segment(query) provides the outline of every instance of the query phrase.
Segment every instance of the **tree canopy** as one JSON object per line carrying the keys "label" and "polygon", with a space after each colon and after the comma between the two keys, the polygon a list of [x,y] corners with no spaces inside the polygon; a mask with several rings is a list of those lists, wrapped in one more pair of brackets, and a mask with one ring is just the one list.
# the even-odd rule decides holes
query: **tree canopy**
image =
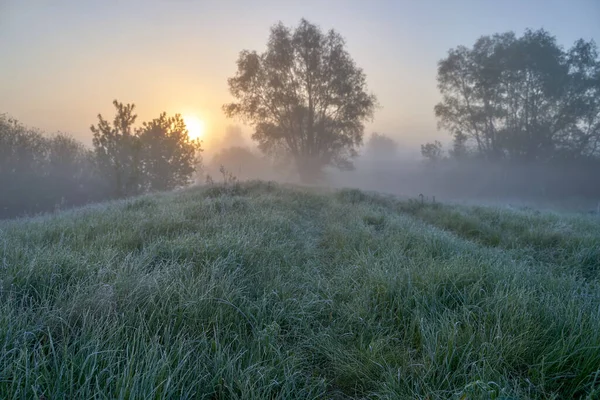
{"label": "tree canopy", "polygon": [[93,144],[98,164],[101,171],[110,180],[115,198],[139,193],[141,189],[139,176],[141,167],[139,158],[141,150],[140,143],[135,134],[134,126],[137,116],[134,112],[135,104],[123,104],[114,99],[113,104],[117,112],[111,125],[102,115],[98,113],[98,124],[90,127],[93,134]]}
{"label": "tree canopy", "polygon": [[600,61],[595,43],[578,40],[570,49],[565,50],[557,44],[555,37],[543,30],[528,30],[520,38],[511,32],[480,37],[471,48],[460,46],[449,51],[447,57],[439,62],[437,80],[443,100],[434,107],[440,127],[448,130],[455,138],[457,154],[465,154],[464,147],[468,141],[476,153],[489,159],[509,158],[517,160],[534,161],[562,158],[579,158],[599,155],[600,123]]}
{"label": "tree canopy", "polygon": [[366,144],[365,155],[371,158],[383,160],[389,160],[394,159],[397,155],[398,147],[398,143],[390,137],[384,134],[373,132]]}
{"label": "tree canopy", "polygon": [[199,155],[201,144],[199,140],[191,140],[182,117],[178,114],[170,118],[163,112],[159,117],[144,123],[142,128],[136,132],[141,143],[142,153],[141,161],[145,188],[153,190],[168,190],[187,185],[200,162]]}
{"label": "tree canopy", "polygon": [[92,125],[91,129],[94,135],[93,143],[100,170],[112,184],[114,196],[118,197],[130,195],[150,190],[167,190],[188,184],[200,160],[201,143],[190,139],[184,122],[179,114],[169,118],[165,113],[149,122],[144,122],[141,128],[134,127],[137,116],[134,112],[135,104],[124,104],[114,100],[116,112],[112,125],[98,114],[99,121],[97,126]]}
{"label": "tree canopy", "polygon": [[236,75],[228,80],[230,91],[237,101],[223,106],[226,116],[239,117],[254,127],[253,139],[257,141],[262,152],[295,162],[301,181],[310,182],[318,179],[324,167],[330,165],[345,169],[352,168],[351,159],[357,154],[356,148],[363,143],[364,121],[372,117],[376,106],[376,97],[367,92],[366,77],[347,51],[344,39],[334,29],[325,33],[317,26],[303,19],[295,29],[285,26],[281,23],[274,25],[271,29],[266,51],[260,54],[255,51],[244,50],[238,55]]}
{"label": "tree canopy", "polygon": [[4,115],[0,115],[0,218],[16,216],[25,213],[35,213],[51,211],[59,207],[78,205],[105,198],[106,186],[96,170],[96,164],[92,153],[76,140],[63,134],[48,136],[37,130],[28,128],[19,122]]}
{"label": "tree canopy", "polygon": [[438,161],[442,158],[443,149],[442,148],[442,144],[437,140],[433,142],[421,145],[421,153],[423,157],[433,162]]}

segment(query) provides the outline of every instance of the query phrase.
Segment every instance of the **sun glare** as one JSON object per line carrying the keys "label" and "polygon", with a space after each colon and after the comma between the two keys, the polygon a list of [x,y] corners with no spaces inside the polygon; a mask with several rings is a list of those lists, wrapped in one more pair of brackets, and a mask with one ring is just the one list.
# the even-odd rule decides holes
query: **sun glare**
{"label": "sun glare", "polygon": [[182,117],[185,123],[188,130],[189,136],[192,139],[202,139],[204,135],[205,131],[205,124],[202,120],[195,116],[188,116],[190,115]]}

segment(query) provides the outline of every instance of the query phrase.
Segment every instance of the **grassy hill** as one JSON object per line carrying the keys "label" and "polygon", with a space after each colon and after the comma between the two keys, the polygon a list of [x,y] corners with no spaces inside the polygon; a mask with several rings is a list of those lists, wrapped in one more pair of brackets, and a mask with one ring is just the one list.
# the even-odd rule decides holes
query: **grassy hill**
{"label": "grassy hill", "polygon": [[0,398],[150,398],[264,399],[269,398],[420,398],[425,399],[600,398],[600,219],[594,216],[541,213],[536,211],[426,204],[348,190],[334,192],[310,191],[264,183],[250,183],[225,187],[217,186],[142,197],[40,217],[0,222]]}

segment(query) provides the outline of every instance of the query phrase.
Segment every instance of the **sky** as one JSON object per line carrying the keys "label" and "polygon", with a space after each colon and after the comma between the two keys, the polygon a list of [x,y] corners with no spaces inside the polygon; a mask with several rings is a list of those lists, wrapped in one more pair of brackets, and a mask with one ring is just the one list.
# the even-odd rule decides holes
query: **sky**
{"label": "sky", "polygon": [[[91,143],[90,125],[96,122],[98,112],[113,119],[112,99],[136,104],[140,122],[157,117],[162,111],[197,116],[206,126],[205,143],[218,140],[228,126],[240,122],[225,118],[221,106],[233,100],[228,91],[227,78],[235,75],[237,54],[243,49],[263,51],[272,25],[280,21],[294,27],[303,17],[327,30],[333,28],[346,38],[348,51],[366,74],[369,90],[376,95],[381,106],[372,122],[367,123],[365,133],[377,132],[389,135],[408,148],[432,140],[448,141],[448,133],[438,131],[433,107],[441,99],[436,86],[437,63],[451,48],[461,45],[470,46],[482,35],[513,31],[520,35],[527,28],[544,28],[557,37],[558,42],[568,48],[578,38],[593,39],[600,45],[600,0],[338,0],[264,0],[260,1],[206,0],[92,0],[82,1],[0,0],[0,110],[29,126],[52,132],[66,132],[87,144]],[[245,134],[250,134],[250,128],[244,127]]]}

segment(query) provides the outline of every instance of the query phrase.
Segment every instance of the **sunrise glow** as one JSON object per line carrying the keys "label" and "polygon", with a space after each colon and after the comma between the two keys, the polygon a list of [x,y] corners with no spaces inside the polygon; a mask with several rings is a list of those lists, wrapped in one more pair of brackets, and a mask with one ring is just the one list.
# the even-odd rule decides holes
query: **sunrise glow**
{"label": "sunrise glow", "polygon": [[183,117],[185,123],[188,130],[189,137],[192,139],[201,139],[204,137],[205,129],[205,125],[204,121],[197,117],[188,115]]}

